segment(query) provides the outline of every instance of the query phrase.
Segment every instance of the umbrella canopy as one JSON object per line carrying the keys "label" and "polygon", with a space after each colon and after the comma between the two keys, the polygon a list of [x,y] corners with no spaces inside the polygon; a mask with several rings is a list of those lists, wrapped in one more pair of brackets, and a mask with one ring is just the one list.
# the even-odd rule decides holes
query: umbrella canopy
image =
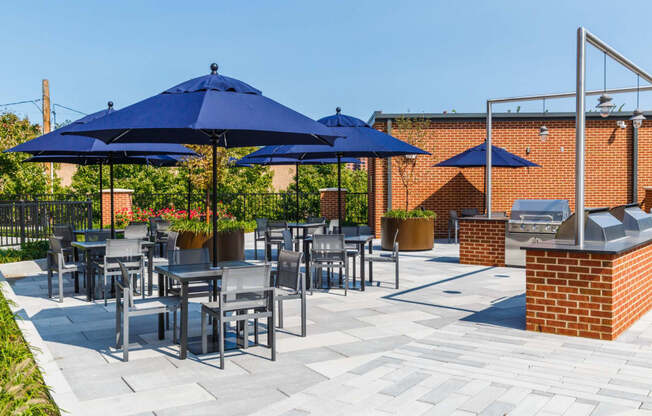
{"label": "umbrella canopy", "polygon": [[368,124],[357,118],[341,114],[339,106],[334,115],[323,118],[317,121],[331,128],[331,130],[341,138],[336,139],[333,146],[317,145],[285,145],[267,146],[248,155],[248,157],[285,157],[301,159],[335,158],[339,156],[344,157],[387,157],[407,155],[430,154],[425,151],[370,127]]}
{"label": "umbrella canopy", "polygon": [[175,166],[192,156],[189,155],[176,155],[126,156],[114,157],[87,155],[42,155],[32,156],[22,162],[42,162],[65,163],[81,165],[98,165],[102,164],[109,165],[109,158],[113,164],[123,164],[146,165],[158,167],[168,167]]}
{"label": "umbrella canopy", "polygon": [[[99,138],[105,142],[140,142],[145,141],[187,144],[212,144],[212,212],[217,214],[217,146],[228,147],[259,146],[278,144],[332,144],[336,137],[335,133],[323,125],[262,95],[261,91],[239,80],[218,74],[218,64],[211,64],[211,73],[179,84],[159,94],[141,101],[105,117],[94,120],[86,124],[76,126],[74,130],[65,133]],[[212,219],[213,233],[213,266],[217,268],[217,218],[214,214]]]}
{"label": "umbrella canopy", "polygon": [[138,142],[147,141],[192,144],[216,144],[223,147],[238,147],[290,143],[317,144],[332,143],[336,135],[323,125],[262,95],[261,91],[239,80],[217,74],[218,66],[212,63],[210,74],[189,80],[116,112],[105,118],[96,119],[91,123],[80,125],[66,133],[94,137],[107,142]]}
{"label": "umbrella canopy", "polygon": [[[249,167],[252,165],[309,165],[319,165],[334,164],[338,163],[338,158],[307,159],[299,160],[299,159],[283,157],[270,157],[266,158],[252,157],[248,155],[234,162],[235,167]],[[358,165],[362,163],[358,158],[346,157],[340,159],[339,163],[350,163]]]}
{"label": "umbrella canopy", "polygon": [[6,150],[6,152],[22,152],[34,155],[76,155],[81,156],[90,154],[94,156],[127,156],[160,154],[165,155],[177,154],[182,155],[197,155],[193,151],[179,144],[159,144],[152,146],[151,141],[147,143],[118,143],[108,145],[100,140],[89,137],[65,135],[65,133],[93,121],[100,120],[117,111],[113,109],[113,103],[109,101],[107,109],[96,112],[73,122],[65,126]]}
{"label": "umbrella canopy", "polygon": [[[433,166],[442,167],[484,167],[486,164],[486,144],[482,143],[435,165]],[[527,167],[540,167],[537,164],[520,157],[496,146],[492,146],[492,166],[497,167],[508,167],[512,168]]]}
{"label": "umbrella canopy", "polygon": [[[318,121],[331,129],[337,135],[341,137],[335,140],[334,146],[314,145],[287,145],[267,146],[247,156],[251,158],[270,157],[288,157],[302,160],[324,158],[359,157],[386,157],[425,154],[431,154],[425,151],[370,127],[367,123],[354,117],[341,114],[341,109],[337,106],[335,115],[324,117]],[[341,225],[341,192],[338,192],[338,218]],[[341,189],[341,177],[340,164],[338,164],[338,189]]]}

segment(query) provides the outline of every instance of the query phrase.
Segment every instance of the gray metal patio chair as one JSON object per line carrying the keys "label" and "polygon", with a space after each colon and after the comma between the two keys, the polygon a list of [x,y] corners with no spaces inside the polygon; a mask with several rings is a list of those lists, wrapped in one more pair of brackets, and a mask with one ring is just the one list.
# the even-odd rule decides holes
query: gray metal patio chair
{"label": "gray metal patio chair", "polygon": [[393,246],[393,250],[389,253],[384,253],[373,255],[368,255],[365,259],[369,264],[369,271],[370,281],[374,280],[373,279],[373,263],[376,262],[395,263],[395,289],[399,289],[399,245],[397,241],[398,233],[398,229],[394,235]]}
{"label": "gray metal patio chair", "polygon": [[328,234],[334,234],[339,233],[339,219],[331,219],[328,224],[327,233]]}
{"label": "gray metal patio chair", "polygon": [[326,223],[326,217],[308,217],[307,219],[307,223]]}
{"label": "gray metal patio chair", "polygon": [[275,298],[278,305],[278,327],[283,329],[283,302],[287,300],[292,300],[299,299],[301,302],[301,336],[306,337],[306,287],[305,274],[301,272],[301,265],[303,257],[303,253],[291,251],[283,250],[279,253],[277,270],[272,270],[273,285],[276,289]]}
{"label": "gray metal patio chair", "polygon": [[127,268],[131,275],[140,277],[141,285],[141,292],[143,299],[145,296],[145,290],[144,277],[145,273],[144,262],[144,255],[142,251],[140,240],[112,239],[106,240],[106,249],[103,261],[94,264],[95,269],[103,279],[102,286],[103,297],[105,306],[107,305],[107,291],[108,281],[109,276],[113,287],[116,276],[121,276],[121,268],[117,261],[121,261]]}
{"label": "gray metal patio chair", "polygon": [[79,264],[66,262],[66,257],[61,237],[51,236],[49,239],[49,249],[47,253],[48,292],[48,297],[52,298],[53,294],[52,281],[52,274],[56,271],[58,279],[59,302],[63,302],[64,295],[63,288],[63,276],[67,273],[74,273],[84,269]]}
{"label": "gray metal patio chair", "polygon": [[249,341],[248,322],[253,319],[255,343],[258,344],[259,326],[257,321],[267,317],[267,331],[268,345],[271,349],[271,360],[276,361],[276,341],[274,295],[275,289],[270,284],[270,265],[266,264],[261,266],[227,269],[223,272],[221,288],[218,294],[219,298],[217,301],[201,304],[201,330],[202,352],[206,354],[208,345],[207,334],[207,317],[212,316],[213,341],[217,338],[220,357],[220,368],[224,370],[224,345],[226,329],[226,324],[230,322],[242,322],[243,338],[243,348],[247,349]]}
{"label": "gray metal patio chair", "polygon": [[[204,264],[210,263],[209,249],[205,247],[204,248],[175,250],[168,251],[168,265],[181,265]],[[188,297],[207,297],[209,301],[212,300],[212,282],[207,281],[191,282],[188,287]],[[164,294],[179,296],[181,287],[170,279],[166,279],[165,283]]]}
{"label": "gray metal patio chair", "polygon": [[288,226],[286,221],[269,221],[267,225],[266,233],[265,246],[266,260],[271,260],[272,256],[272,246],[278,246],[284,243],[283,231],[289,230]]}
{"label": "gray metal patio chair", "polygon": [[[357,257],[360,256],[359,245],[355,244],[346,244],[347,253],[347,257],[353,261],[353,280],[354,286],[356,279],[356,271]],[[341,233],[346,237],[356,236],[360,235],[358,226],[341,226]]]}
{"label": "gray metal patio chair", "polygon": [[[345,244],[345,238],[343,234],[331,234],[329,235],[315,235],[313,239],[309,267],[318,269],[320,273],[314,273],[315,279],[319,279],[319,287],[322,287],[322,268],[326,268],[329,271],[335,268],[339,268],[341,277],[341,270],[343,267],[345,271],[344,282],[344,291],[346,296],[349,284],[349,277],[347,256],[347,252]],[[330,290],[330,272],[329,274],[327,286]]]}
{"label": "gray metal patio chair", "polygon": [[147,239],[148,231],[148,224],[141,222],[134,222],[126,226],[124,230],[124,239],[136,239],[143,240]]}
{"label": "gray metal patio chair", "polygon": [[254,256],[257,261],[258,257],[257,244],[259,241],[263,242],[264,249],[266,249],[265,243],[266,239],[266,235],[268,220],[267,218],[256,218],[256,228],[254,232]]}
{"label": "gray metal patio chair", "polygon": [[115,328],[116,340],[116,350],[122,345],[123,355],[123,361],[127,362],[129,357],[129,348],[130,318],[137,316],[152,315],[172,312],[174,316],[173,322],[173,342],[176,343],[177,314],[176,313],[180,306],[180,298],[170,296],[145,299],[135,299],[129,268],[122,261],[117,260],[120,273],[117,277],[116,282],[116,324]]}
{"label": "gray metal patio chair", "polygon": [[373,233],[371,227],[367,225],[359,225],[358,228],[358,235],[372,235]]}
{"label": "gray metal patio chair", "polygon": [[109,230],[98,230],[96,231],[86,231],[84,235],[85,235],[85,241],[93,242],[100,241],[105,241],[109,239],[111,234]]}
{"label": "gray metal patio chair", "polygon": [[71,245],[75,239],[73,227],[71,224],[58,224],[53,226],[53,230],[52,232],[55,237],[59,237],[62,247],[63,252],[66,257],[66,260],[72,261],[73,248]]}
{"label": "gray metal patio chair", "polygon": [[454,241],[456,242],[458,241],[459,219],[457,212],[458,211],[452,210],[449,211],[448,230],[448,241],[450,244],[451,240],[451,231],[453,231],[454,237]]}

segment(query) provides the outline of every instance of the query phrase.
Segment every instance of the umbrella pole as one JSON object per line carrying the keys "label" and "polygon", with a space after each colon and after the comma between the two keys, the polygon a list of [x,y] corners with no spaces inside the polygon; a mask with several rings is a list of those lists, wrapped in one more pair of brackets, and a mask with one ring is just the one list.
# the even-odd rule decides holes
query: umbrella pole
{"label": "umbrella pole", "polygon": [[212,264],[215,269],[217,266],[217,220],[217,151],[217,139],[215,136],[212,140],[212,154],[213,158],[212,165],[212,191],[213,195],[211,203],[212,215],[212,220],[213,234],[212,238],[213,242],[212,249],[212,253],[213,259]]}
{"label": "umbrella pole", "polygon": [[100,161],[99,166],[99,192],[100,220],[100,229],[103,229],[103,195],[102,191],[103,185],[102,175],[103,175],[102,163]]}
{"label": "umbrella pole", "polygon": [[191,175],[190,177],[191,172],[190,168],[188,168],[188,172],[187,191],[188,192],[187,199],[187,219],[190,220],[191,218],[191,212],[190,214],[191,208]]}
{"label": "umbrella pole", "polygon": [[338,178],[337,180],[338,186],[338,232],[341,232],[342,221],[341,202],[341,155],[338,154],[337,158],[338,174]]}
{"label": "umbrella pole", "polygon": [[295,175],[296,181],[296,221],[299,222],[300,220],[300,216],[299,212],[300,208],[299,199],[299,164],[297,161],[296,166],[296,177]]}
{"label": "umbrella pole", "polygon": [[110,177],[110,197],[111,219],[111,238],[115,240],[115,235],[114,212],[114,180],[113,163],[111,159],[109,159]]}

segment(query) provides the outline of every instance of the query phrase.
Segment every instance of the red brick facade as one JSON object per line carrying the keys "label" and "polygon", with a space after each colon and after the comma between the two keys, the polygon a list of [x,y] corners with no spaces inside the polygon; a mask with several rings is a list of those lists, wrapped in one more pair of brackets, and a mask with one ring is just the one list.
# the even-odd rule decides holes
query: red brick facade
{"label": "red brick facade", "polygon": [[[543,143],[537,135],[543,119],[525,115],[521,118],[495,115],[493,125],[493,140],[494,144],[540,165],[540,167],[514,169],[493,168],[493,211],[509,211],[515,198],[552,198],[567,199],[574,206],[575,122],[573,117],[548,115],[544,121],[550,132],[548,139]],[[475,207],[484,210],[484,168],[448,168],[432,166],[484,141],[486,134],[484,118],[479,116],[465,118],[460,115],[448,114],[430,119],[430,127],[421,147],[433,155],[417,157],[416,180],[410,189],[409,208],[421,207],[435,211],[438,215],[435,225],[436,237],[446,236],[449,211]],[[632,140],[633,130],[629,121],[625,129],[617,128],[615,116],[605,119],[587,116],[585,193],[586,207],[611,206],[632,202]],[[370,198],[370,225],[375,225],[379,235],[380,216],[387,211],[387,159],[369,159],[368,167]],[[639,131],[638,200],[645,198],[643,186],[652,184],[652,124],[647,120]],[[392,208],[405,207],[405,193],[394,162],[392,172]],[[386,132],[388,115],[376,116],[375,128]],[[391,134],[399,139],[405,134],[394,125]]]}
{"label": "red brick facade", "polygon": [[[326,188],[324,189],[320,189],[320,208],[321,216],[326,218],[329,220],[338,218],[338,188]],[[345,206],[347,189],[341,189],[341,213],[342,219],[346,218]]]}
{"label": "red brick facade", "polygon": [[459,221],[459,232],[458,236],[460,245],[459,254],[461,264],[468,264],[494,266],[505,266],[505,234],[506,220],[474,220],[464,219]]}
{"label": "red brick facade", "polygon": [[561,251],[544,251],[528,250],[526,260],[526,330],[610,340],[616,338],[652,307],[652,242],[642,247],[628,251],[618,255],[605,254],[576,253]]}
{"label": "red brick facade", "polygon": [[[132,198],[133,190],[127,189],[114,189],[114,213],[123,209],[132,210]],[[111,211],[110,190],[102,190],[102,220],[104,225],[109,225],[111,222]]]}

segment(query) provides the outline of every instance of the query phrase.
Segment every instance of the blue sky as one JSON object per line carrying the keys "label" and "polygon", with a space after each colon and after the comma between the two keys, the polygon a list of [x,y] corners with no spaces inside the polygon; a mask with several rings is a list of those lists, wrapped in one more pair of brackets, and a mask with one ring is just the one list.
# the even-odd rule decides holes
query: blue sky
{"label": "blue sky", "polygon": [[[219,62],[221,73],[241,79],[262,90],[264,94],[315,119],[333,113],[336,106],[341,106],[344,112],[367,120],[373,111],[402,112],[483,111],[486,98],[574,90],[576,27],[583,25],[648,71],[652,72],[652,31],[649,20],[652,13],[652,2],[632,1],[621,4],[611,1],[325,1],[129,1],[11,2],[3,5],[0,22],[2,44],[0,72],[0,103],[39,98],[41,78],[49,78],[53,102],[86,112],[101,110],[110,99],[120,108],[157,93],[184,80],[207,73],[210,62]],[[602,88],[602,55],[589,47],[588,88]],[[607,67],[608,86],[630,86],[636,83],[635,77],[611,61]],[[7,108],[38,120],[38,111],[32,104]],[[547,103],[552,112],[572,109],[572,100]],[[57,121],[79,118],[77,114],[57,107]],[[635,106],[635,97],[631,94],[615,98],[629,110]],[[652,109],[652,92],[641,96],[642,109]],[[521,111],[540,111],[541,103],[524,103]],[[515,104],[497,109],[516,108]]]}

